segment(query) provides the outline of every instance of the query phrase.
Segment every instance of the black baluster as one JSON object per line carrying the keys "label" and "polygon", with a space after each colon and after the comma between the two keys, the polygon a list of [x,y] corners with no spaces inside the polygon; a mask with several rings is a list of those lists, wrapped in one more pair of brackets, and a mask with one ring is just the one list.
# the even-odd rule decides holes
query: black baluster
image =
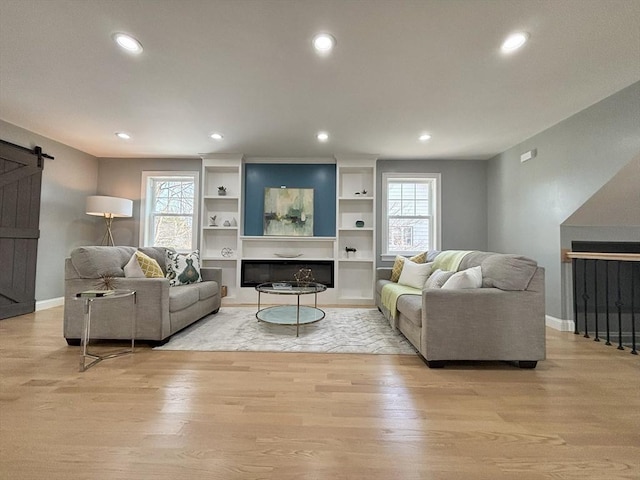
{"label": "black baluster", "polygon": [[585,328],[584,338],[590,338],[588,331],[588,300],[589,298],[587,290],[587,270],[588,260],[584,259],[583,261],[584,265],[583,272],[583,295],[582,297],[584,301],[584,330]]}
{"label": "black baluster", "polygon": [[623,303],[621,299],[621,290],[620,270],[620,266],[621,262],[616,260],[617,268],[617,298],[616,305],[618,312],[618,328],[619,338],[617,350],[624,350],[624,347],[622,345],[622,309]]}
{"label": "black baluster", "polygon": [[605,286],[606,296],[605,300],[606,304],[606,345],[611,346],[610,337],[610,314],[609,297],[610,293],[609,288],[609,276],[610,268],[609,270],[610,260],[605,260],[606,271],[605,280]]}
{"label": "black baluster", "polygon": [[632,349],[631,354],[638,355],[636,348],[636,341],[635,318],[635,300],[634,298],[636,293],[635,286],[635,274],[637,269],[638,271],[637,265],[630,261],[631,269],[631,310],[632,314],[631,318],[632,334]]}
{"label": "black baluster", "polygon": [[578,325],[578,309],[577,307],[578,303],[577,294],[578,296],[577,275],[577,259],[572,257],[572,266],[573,288],[573,296],[574,318],[574,334],[579,334]]}
{"label": "black baluster", "polygon": [[599,334],[598,319],[598,284],[597,269],[598,261],[597,258],[594,262],[594,300],[595,318],[594,316],[595,322],[595,335],[594,342],[600,342]]}

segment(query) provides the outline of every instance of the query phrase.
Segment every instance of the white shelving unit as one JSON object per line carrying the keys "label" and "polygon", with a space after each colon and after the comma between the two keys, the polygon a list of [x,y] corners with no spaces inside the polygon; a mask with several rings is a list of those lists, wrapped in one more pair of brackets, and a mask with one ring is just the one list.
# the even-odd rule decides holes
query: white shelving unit
{"label": "white shelving unit", "polygon": [[[338,304],[374,304],[375,254],[375,199],[376,157],[372,156],[364,157],[337,157],[337,188],[338,196],[336,218],[337,239],[335,256],[336,262],[336,280],[337,300]],[[356,248],[355,252],[347,252],[347,248]],[[356,225],[363,221],[362,228]]]}
{"label": "white shelving unit", "polygon": [[[334,281],[335,287],[322,294],[324,304],[373,305],[374,298],[376,218],[375,205],[376,156],[336,156],[337,193],[336,212],[336,237],[283,237],[243,236],[243,155],[218,154],[202,157],[202,181],[201,256],[204,266],[222,267],[222,282],[227,288],[227,296],[224,301],[228,304],[256,303],[256,293],[254,288],[241,288],[241,260],[260,260],[293,257],[300,260],[334,262]],[[225,196],[218,196],[218,188],[222,184],[228,189]],[[356,252],[347,253],[347,249],[355,248]],[[275,302],[287,300],[274,298]],[[211,220],[215,216],[215,227]]]}
{"label": "white shelving unit", "polygon": [[[201,224],[200,249],[203,266],[216,267],[222,268],[222,284],[227,286],[227,296],[226,301],[233,301],[237,297],[239,290],[237,281],[240,257],[241,246],[239,241],[242,209],[242,155],[231,155],[212,155],[202,158],[202,215]],[[218,186],[226,186],[226,195],[222,196],[218,194]]]}

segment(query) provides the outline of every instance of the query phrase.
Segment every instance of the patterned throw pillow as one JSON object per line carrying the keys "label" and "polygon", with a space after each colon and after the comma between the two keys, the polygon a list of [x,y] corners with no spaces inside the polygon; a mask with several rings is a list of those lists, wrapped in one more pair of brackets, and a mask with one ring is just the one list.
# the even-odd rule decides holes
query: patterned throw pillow
{"label": "patterned throw pillow", "polygon": [[183,254],[167,250],[166,264],[167,276],[170,286],[184,285],[201,282],[200,269],[200,259],[198,250],[187,254]]}
{"label": "patterned throw pillow", "polygon": [[449,271],[444,271],[440,269],[436,269],[426,281],[424,288],[441,288],[446,282],[449,278],[453,276],[455,272]]}
{"label": "patterned throw pillow", "polygon": [[134,254],[140,267],[146,278],[164,278],[163,272],[160,266],[157,261],[145,254],[137,250]]}
{"label": "patterned throw pillow", "polygon": [[[405,257],[397,255],[392,269],[390,281],[397,283],[401,275],[405,259]],[[414,256],[408,259],[415,263],[425,263],[427,259],[427,252],[423,252]]]}

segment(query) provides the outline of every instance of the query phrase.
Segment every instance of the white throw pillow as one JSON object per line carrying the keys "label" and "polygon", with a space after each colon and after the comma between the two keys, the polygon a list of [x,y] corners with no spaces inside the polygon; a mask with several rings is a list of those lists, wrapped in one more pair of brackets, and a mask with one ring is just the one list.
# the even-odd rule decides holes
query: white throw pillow
{"label": "white throw pillow", "polygon": [[128,262],[124,267],[124,271],[125,277],[130,278],[145,278],[145,274],[140,265],[137,258],[136,254],[134,253]]}
{"label": "white throw pillow", "polygon": [[422,290],[426,281],[430,274],[433,263],[416,263],[406,258],[398,282],[398,284],[416,288]]}
{"label": "white throw pillow", "polygon": [[447,280],[442,287],[442,289],[473,289],[482,287],[482,274],[481,267],[477,266],[456,273]]}

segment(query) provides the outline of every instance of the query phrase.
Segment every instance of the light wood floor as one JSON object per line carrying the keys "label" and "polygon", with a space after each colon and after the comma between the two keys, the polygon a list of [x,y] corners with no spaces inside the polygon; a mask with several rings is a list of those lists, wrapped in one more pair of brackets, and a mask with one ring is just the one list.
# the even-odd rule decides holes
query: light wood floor
{"label": "light wood floor", "polygon": [[78,347],[68,347],[62,337],[62,307],[0,321],[0,479],[319,479],[457,480],[640,479],[640,358],[571,334],[547,330],[548,359],[535,370],[522,370],[503,363],[461,364],[431,371],[415,356],[332,354],[171,352],[139,348],[135,355],[105,361],[80,374],[78,370]]}

